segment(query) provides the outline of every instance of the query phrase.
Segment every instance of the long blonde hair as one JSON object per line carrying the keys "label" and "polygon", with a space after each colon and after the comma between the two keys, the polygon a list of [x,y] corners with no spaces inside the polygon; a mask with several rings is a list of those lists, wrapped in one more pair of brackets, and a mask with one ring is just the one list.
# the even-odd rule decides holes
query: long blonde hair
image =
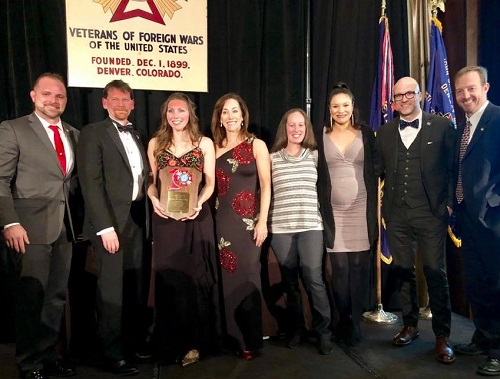
{"label": "long blonde hair", "polygon": [[156,156],[165,150],[169,149],[173,143],[173,129],[169,124],[167,118],[167,114],[169,103],[174,100],[179,100],[184,101],[187,105],[189,116],[189,121],[185,128],[193,144],[199,141],[203,135],[202,134],[199,129],[199,120],[195,113],[196,105],[186,94],[180,92],[172,93],[163,104],[161,108],[161,124],[154,136],[156,139],[156,144],[154,154]]}

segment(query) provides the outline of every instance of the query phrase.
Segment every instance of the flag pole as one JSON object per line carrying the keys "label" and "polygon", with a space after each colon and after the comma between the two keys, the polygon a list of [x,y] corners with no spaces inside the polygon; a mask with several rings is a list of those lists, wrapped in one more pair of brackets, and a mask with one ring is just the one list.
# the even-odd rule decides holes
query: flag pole
{"label": "flag pole", "polygon": [[370,312],[363,312],[362,318],[364,321],[369,322],[383,324],[392,324],[397,322],[398,318],[395,314],[384,311],[382,303],[381,278],[381,234],[382,220],[381,216],[382,186],[380,179],[378,179],[377,212],[379,235],[376,252],[376,277],[377,281],[376,285],[377,305],[377,309]]}
{"label": "flag pole", "polygon": [[[429,296],[427,292],[427,305],[424,307],[419,308],[419,319],[426,320],[431,320],[432,318],[432,312],[430,308],[429,301],[428,302]],[[429,0],[429,4],[431,8],[431,17],[437,19],[437,2],[439,1],[433,0]],[[431,90],[427,88],[426,89],[429,93]],[[429,75],[429,73],[427,73],[427,78]]]}
{"label": "flag pole", "polygon": [[[381,269],[381,248],[382,230],[381,232],[382,224],[381,210],[382,192],[382,184],[380,179],[378,179],[377,209],[377,215],[379,235],[376,251],[376,284],[377,308],[370,312],[363,312],[362,319],[367,322],[382,324],[394,324],[399,318],[394,314],[389,312],[385,312],[383,308],[382,301]],[[386,0],[381,0],[381,20],[386,17]]]}
{"label": "flag pole", "polygon": [[306,6],[306,18],[307,22],[306,27],[306,100],[306,113],[310,120],[311,118],[311,108],[312,104],[311,91],[311,71],[310,64],[311,60],[310,49],[310,42],[311,26],[310,22],[311,14],[311,2],[312,1],[308,0]]}
{"label": "flag pole", "polygon": [[[436,52],[441,49],[440,53],[442,58],[446,59],[446,51],[441,37],[442,27],[440,22],[437,17],[438,13],[438,7],[443,13],[445,10],[445,0],[429,0],[428,5],[430,9],[431,18],[430,23],[429,48],[429,62],[427,75],[426,94],[423,110],[430,113],[434,113],[449,118],[454,124],[456,123],[452,97],[443,97],[444,88],[449,90],[451,86],[447,66],[441,59],[440,65],[436,66],[437,63]],[[432,312],[428,303],[427,306],[419,309],[419,318],[428,320],[432,318]],[[453,223],[450,221],[448,228],[448,233],[454,242],[457,243],[458,239],[453,232]],[[443,43],[438,43],[440,39]],[[437,87],[441,90],[436,91]]]}

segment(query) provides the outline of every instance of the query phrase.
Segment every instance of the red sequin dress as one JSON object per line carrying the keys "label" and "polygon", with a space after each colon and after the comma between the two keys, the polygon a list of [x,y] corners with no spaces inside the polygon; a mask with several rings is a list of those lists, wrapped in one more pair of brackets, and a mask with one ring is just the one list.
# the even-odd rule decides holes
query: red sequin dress
{"label": "red sequin dress", "polygon": [[[199,215],[192,221],[178,221],[171,218],[167,219],[162,218],[153,213],[153,261],[155,312],[155,327],[153,337],[155,341],[157,359],[164,364],[183,356],[191,349],[199,349],[203,355],[212,349],[214,342],[212,338],[215,334],[213,318],[214,311],[213,298],[216,270],[216,254],[213,230],[213,218],[208,206],[205,202]],[[168,170],[172,167],[193,167],[200,171],[203,171],[203,154],[200,147],[196,147],[179,158],[166,150],[156,158],[159,170]]]}
{"label": "red sequin dress", "polygon": [[257,247],[253,238],[254,226],[258,219],[259,207],[259,183],[256,163],[253,153],[253,138],[245,141],[220,156],[216,161],[217,200],[216,205],[216,230],[222,276],[221,275],[224,298],[226,328],[225,333],[225,343],[229,349],[238,350],[256,350],[262,347],[262,325],[260,259],[261,248]]}

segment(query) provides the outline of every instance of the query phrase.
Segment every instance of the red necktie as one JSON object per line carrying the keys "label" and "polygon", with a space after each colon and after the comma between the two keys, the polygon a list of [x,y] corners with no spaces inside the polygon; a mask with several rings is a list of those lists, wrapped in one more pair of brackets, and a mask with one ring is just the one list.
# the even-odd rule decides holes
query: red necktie
{"label": "red necktie", "polygon": [[457,184],[456,191],[456,196],[458,204],[462,202],[464,198],[463,191],[462,168],[462,160],[464,156],[468,146],[470,137],[471,128],[471,124],[469,120],[467,120],[462,136],[459,151],[459,168]]}
{"label": "red necktie", "polygon": [[49,127],[54,133],[54,138],[55,148],[61,167],[61,169],[64,175],[66,175],[66,159],[64,147],[60,134],[58,126],[54,125],[50,125]]}

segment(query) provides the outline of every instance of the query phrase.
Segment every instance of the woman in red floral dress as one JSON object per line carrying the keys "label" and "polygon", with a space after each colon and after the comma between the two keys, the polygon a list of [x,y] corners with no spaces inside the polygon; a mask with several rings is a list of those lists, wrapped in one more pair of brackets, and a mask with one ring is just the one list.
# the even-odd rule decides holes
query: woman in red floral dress
{"label": "woman in red floral dress", "polygon": [[240,96],[232,92],[223,96],[216,102],[212,118],[211,127],[215,143],[217,196],[216,209],[216,227],[222,276],[222,284],[224,296],[223,303],[225,308],[224,337],[226,347],[241,354],[243,359],[250,360],[256,358],[256,351],[262,347],[262,316],[260,262],[261,247],[267,236],[267,219],[271,194],[269,154],[265,143],[248,132],[249,116],[248,108]]}

